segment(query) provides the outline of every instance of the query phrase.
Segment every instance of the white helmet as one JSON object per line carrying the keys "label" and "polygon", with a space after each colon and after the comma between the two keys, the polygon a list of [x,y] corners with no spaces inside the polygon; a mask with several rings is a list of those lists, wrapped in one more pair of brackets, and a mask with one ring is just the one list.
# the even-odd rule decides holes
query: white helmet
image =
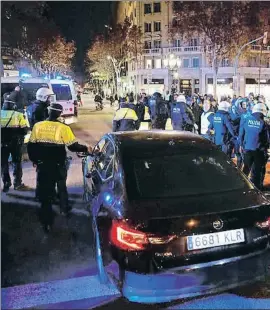
{"label": "white helmet", "polygon": [[230,107],[231,106],[229,102],[225,101],[221,101],[218,105],[218,110],[220,110],[228,112]]}
{"label": "white helmet", "polygon": [[47,101],[49,96],[54,95],[53,91],[48,88],[44,87],[40,88],[39,88],[36,93],[36,99],[42,102],[46,102]]}
{"label": "white helmet", "polygon": [[265,116],[267,116],[267,110],[265,104],[261,103],[256,103],[258,104],[255,104],[252,110],[252,114],[255,113],[260,113],[264,115]]}
{"label": "white helmet", "polygon": [[178,96],[176,101],[178,102],[182,102],[186,103],[186,99],[184,95],[180,95]]}

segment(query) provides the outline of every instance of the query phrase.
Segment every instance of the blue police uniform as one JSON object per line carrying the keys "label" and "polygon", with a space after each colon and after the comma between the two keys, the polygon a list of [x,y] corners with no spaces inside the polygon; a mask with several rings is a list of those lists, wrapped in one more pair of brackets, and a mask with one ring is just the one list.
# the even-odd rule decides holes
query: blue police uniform
{"label": "blue police uniform", "polygon": [[234,139],[234,133],[232,125],[230,121],[228,112],[222,110],[218,110],[214,115],[209,125],[208,129],[210,130],[214,130],[214,143],[218,146],[219,146],[221,150],[227,154],[228,150],[227,144],[229,140],[229,133]]}
{"label": "blue police uniform", "polygon": [[260,189],[262,188],[262,180],[261,182],[264,167],[265,165],[265,154],[269,146],[269,128],[266,123],[261,117],[261,113],[253,113],[245,118],[240,127],[239,138],[239,144],[243,147],[244,153],[244,165],[243,172],[248,176],[253,165],[253,172],[251,177],[251,181]]}
{"label": "blue police uniform", "polygon": [[185,130],[185,126],[186,124],[190,124],[191,122],[186,111],[186,104],[183,102],[173,102],[171,106],[171,118],[173,130]]}

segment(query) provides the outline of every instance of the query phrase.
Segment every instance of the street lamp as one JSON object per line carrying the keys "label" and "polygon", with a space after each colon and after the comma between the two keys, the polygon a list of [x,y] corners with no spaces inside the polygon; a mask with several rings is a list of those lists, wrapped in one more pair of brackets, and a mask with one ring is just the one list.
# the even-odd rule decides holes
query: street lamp
{"label": "street lamp", "polygon": [[164,67],[168,69],[169,73],[170,73],[169,76],[171,79],[171,81],[169,81],[169,85],[171,85],[171,89],[173,93],[174,92],[176,91],[176,88],[173,88],[173,82],[174,78],[177,79],[178,79],[179,75],[178,72],[178,68],[180,68],[182,62],[180,58],[175,56],[174,54],[169,54],[163,61]]}

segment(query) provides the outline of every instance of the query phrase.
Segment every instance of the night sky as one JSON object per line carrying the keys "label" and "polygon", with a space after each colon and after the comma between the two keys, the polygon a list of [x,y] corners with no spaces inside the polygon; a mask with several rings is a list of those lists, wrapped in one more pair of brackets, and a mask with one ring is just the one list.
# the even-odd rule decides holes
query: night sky
{"label": "night sky", "polygon": [[103,25],[108,24],[112,24],[114,21],[114,14],[116,6],[116,2],[106,1],[107,2],[99,1],[92,2],[78,1],[48,1],[47,3],[50,8],[50,15],[60,30],[62,35],[68,40],[73,40],[76,42],[77,52],[74,62],[75,72],[78,77],[85,73],[84,66],[85,54],[92,41],[97,34],[105,33],[106,29]]}

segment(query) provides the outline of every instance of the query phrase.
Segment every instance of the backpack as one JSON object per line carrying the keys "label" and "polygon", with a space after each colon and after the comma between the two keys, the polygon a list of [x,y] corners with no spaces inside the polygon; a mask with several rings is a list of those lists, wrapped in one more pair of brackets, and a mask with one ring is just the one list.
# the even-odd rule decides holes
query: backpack
{"label": "backpack", "polygon": [[35,122],[35,112],[37,108],[38,104],[34,103],[33,103],[27,107],[26,110],[27,115],[29,123],[31,128],[34,126]]}

